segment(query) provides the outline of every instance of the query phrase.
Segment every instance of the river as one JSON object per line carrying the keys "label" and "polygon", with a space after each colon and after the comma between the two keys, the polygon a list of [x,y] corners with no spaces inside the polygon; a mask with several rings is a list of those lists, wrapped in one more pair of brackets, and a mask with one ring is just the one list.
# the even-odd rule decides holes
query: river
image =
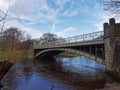
{"label": "river", "polygon": [[105,66],[98,63],[93,60],[90,59],[83,56],[77,56],[79,57],[63,58],[57,58],[56,60],[52,59],[32,60],[27,60],[18,62],[12,66],[12,67],[8,73],[5,76],[2,81],[2,85],[4,85],[5,86],[1,89],[4,90],[92,90],[102,88],[104,87],[105,83],[112,82],[115,80],[111,78],[106,75],[104,71],[105,71]]}

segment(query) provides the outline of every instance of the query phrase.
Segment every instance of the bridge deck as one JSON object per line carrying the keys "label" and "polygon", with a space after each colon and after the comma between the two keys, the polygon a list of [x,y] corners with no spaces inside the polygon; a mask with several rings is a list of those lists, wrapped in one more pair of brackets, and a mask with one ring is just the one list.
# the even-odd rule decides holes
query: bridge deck
{"label": "bridge deck", "polygon": [[87,41],[77,42],[70,43],[60,44],[52,45],[40,46],[38,45],[34,46],[34,49],[41,49],[54,48],[67,47],[77,46],[90,45],[103,44],[104,44],[104,41],[102,40],[91,40]]}

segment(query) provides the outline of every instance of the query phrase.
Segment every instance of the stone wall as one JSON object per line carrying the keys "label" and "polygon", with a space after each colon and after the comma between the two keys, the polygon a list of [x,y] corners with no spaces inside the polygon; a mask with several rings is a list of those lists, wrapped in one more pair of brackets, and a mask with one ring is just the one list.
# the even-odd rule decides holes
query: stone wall
{"label": "stone wall", "polygon": [[116,72],[118,76],[120,73],[120,23],[115,23],[115,19],[113,18],[112,17],[109,21],[109,23],[104,23],[104,34],[105,32],[104,38],[105,52],[105,58],[106,70],[116,74]]}

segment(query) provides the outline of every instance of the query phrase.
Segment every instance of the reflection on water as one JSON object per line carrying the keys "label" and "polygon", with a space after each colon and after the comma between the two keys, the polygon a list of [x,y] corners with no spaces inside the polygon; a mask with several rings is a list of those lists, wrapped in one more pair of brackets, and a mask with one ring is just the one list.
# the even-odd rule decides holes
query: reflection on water
{"label": "reflection on water", "polygon": [[43,60],[45,59],[39,60],[29,61],[16,63],[10,70],[4,78],[3,77],[2,84],[4,85],[4,89],[2,90],[93,90],[96,88],[101,88],[104,86],[105,82],[104,66],[93,61],[85,57],[75,57],[73,58],[58,58],[55,60]]}
{"label": "reflection on water", "polygon": [[70,59],[72,58],[61,58],[63,59],[59,58],[58,57],[57,62],[61,63],[62,65],[61,64],[62,68],[63,68],[67,71],[71,72],[74,73],[72,72],[79,74],[90,75],[94,75],[98,73],[99,72],[103,72],[104,68],[104,66],[94,61],[89,59],[90,58],[82,57],[73,57],[75,58]]}

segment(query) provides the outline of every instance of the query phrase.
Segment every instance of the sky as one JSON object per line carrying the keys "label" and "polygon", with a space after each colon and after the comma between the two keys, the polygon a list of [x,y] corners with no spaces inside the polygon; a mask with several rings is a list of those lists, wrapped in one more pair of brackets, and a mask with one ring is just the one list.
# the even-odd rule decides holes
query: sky
{"label": "sky", "polygon": [[107,14],[109,13],[103,10],[104,6],[100,3],[100,0],[0,0],[0,9],[5,10],[5,11],[8,10],[8,13],[5,25],[5,28],[13,27],[17,27],[21,30],[26,32],[25,33],[30,35],[33,38],[38,38],[42,36],[42,34],[47,33],[51,33],[56,34],[60,37],[69,37],[83,34],[100,31],[103,30],[103,24],[104,22],[108,22],[109,18],[113,17],[115,15]]}

